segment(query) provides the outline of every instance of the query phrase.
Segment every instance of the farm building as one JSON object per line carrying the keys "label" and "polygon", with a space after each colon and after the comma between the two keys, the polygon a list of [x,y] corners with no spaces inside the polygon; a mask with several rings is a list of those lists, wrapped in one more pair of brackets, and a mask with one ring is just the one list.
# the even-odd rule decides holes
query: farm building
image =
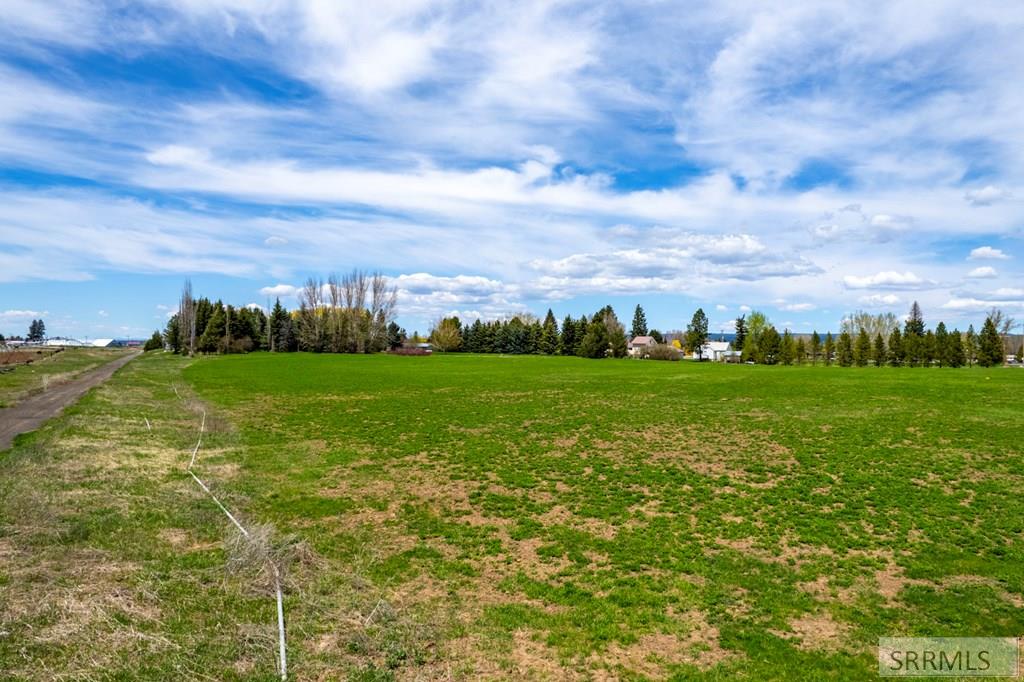
{"label": "farm building", "polygon": [[93,339],[91,346],[99,348],[109,348],[115,346],[115,339]]}
{"label": "farm building", "polygon": [[47,346],[70,347],[82,347],[90,345],[77,339],[67,338],[62,338],[58,337],[56,338],[51,338],[46,340],[43,345]]}

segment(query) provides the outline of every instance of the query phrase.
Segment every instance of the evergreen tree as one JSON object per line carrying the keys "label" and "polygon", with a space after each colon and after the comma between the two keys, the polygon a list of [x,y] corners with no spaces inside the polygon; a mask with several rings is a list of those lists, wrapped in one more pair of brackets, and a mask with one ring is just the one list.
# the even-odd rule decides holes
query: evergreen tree
{"label": "evergreen tree", "polygon": [[902,335],[898,327],[895,327],[890,335],[888,343],[888,360],[891,365],[895,367],[900,366],[903,362],[903,344]]}
{"label": "evergreen tree", "polygon": [[964,349],[967,365],[971,366],[976,363],[978,352],[978,340],[972,323],[968,329],[964,337],[963,342]]}
{"label": "evergreen tree", "polygon": [[836,352],[838,364],[843,367],[848,367],[853,365],[854,358],[853,343],[849,332],[845,331],[840,333]]}
{"label": "evergreen tree", "polygon": [[44,320],[40,319],[33,319],[30,324],[27,336],[26,337],[26,341],[34,343],[40,343],[45,340],[46,333]]}
{"label": "evergreen tree", "polygon": [[954,329],[949,336],[947,344],[947,361],[950,367],[961,367],[965,364],[966,360],[961,334],[958,329]]}
{"label": "evergreen tree", "polygon": [[920,354],[922,363],[927,367],[931,367],[936,357],[937,348],[935,335],[932,330],[928,330],[922,340],[921,345],[921,352]]}
{"label": "evergreen tree", "polygon": [[206,353],[217,352],[221,350],[223,342],[226,337],[226,326],[227,324],[225,308],[219,300],[212,308],[212,313],[197,343],[197,351]]}
{"label": "evergreen tree", "polygon": [[796,360],[797,364],[802,365],[806,363],[808,356],[807,344],[802,336],[798,338],[796,345]]}
{"label": "evergreen tree", "polygon": [[[394,350],[402,347],[406,339],[406,335],[405,330],[398,325],[395,321],[391,321],[387,327],[387,345],[390,350]],[[478,330],[480,326],[479,318],[474,324],[474,331]]]}
{"label": "evergreen tree", "polygon": [[577,327],[576,323],[570,315],[566,315],[565,319],[563,320],[559,346],[559,352],[563,355],[576,355],[576,333]]}
{"label": "evergreen tree", "polygon": [[757,352],[760,358],[758,361],[772,366],[778,362],[781,352],[782,341],[781,337],[773,325],[769,325],[763,332],[757,344]]}
{"label": "evergreen tree", "polygon": [[664,338],[660,331],[656,329],[650,329],[649,334],[656,344],[664,344]]}
{"label": "evergreen tree", "polygon": [[980,334],[978,338],[978,348],[977,361],[980,366],[985,367],[989,367],[1001,365],[1004,359],[1002,341],[994,322],[991,317],[987,317]]}
{"label": "evergreen tree", "polygon": [[703,360],[704,347],[708,339],[708,319],[702,308],[698,308],[693,315],[691,321],[686,330],[686,343],[688,348],[699,357],[698,359]]}
{"label": "evergreen tree", "polygon": [[145,343],[142,350],[145,352],[162,349],[164,345],[163,337],[159,331],[154,331],[153,335]]}
{"label": "evergreen tree", "polygon": [[559,341],[559,332],[557,322],[551,309],[549,309],[544,321],[541,333],[541,337],[538,344],[538,349],[541,354],[552,355],[558,353]]}
{"label": "evergreen tree", "polygon": [[795,362],[797,355],[797,350],[795,341],[789,329],[785,329],[781,340],[779,356],[779,362],[784,365],[791,365]]}
{"label": "evergreen tree", "polygon": [[914,335],[919,337],[924,336],[925,330],[923,315],[920,307],[917,301],[914,301],[910,310],[908,318],[905,323],[904,336]]}
{"label": "evergreen tree", "polygon": [[608,328],[602,320],[596,317],[587,327],[587,330],[582,339],[579,346],[578,355],[582,357],[591,358],[603,358],[607,356],[609,349],[609,341]]}
{"label": "evergreen tree", "polygon": [[733,343],[734,349],[743,351],[746,338],[746,322],[745,315],[742,315],[735,320],[735,335]]}
{"label": "evergreen tree", "polygon": [[886,364],[887,356],[885,342],[880,332],[876,334],[874,343],[873,358],[876,367],[881,367]]}
{"label": "evergreen tree", "polygon": [[871,356],[871,340],[866,330],[862,327],[858,333],[854,349],[854,361],[857,366],[867,366],[869,360]]}
{"label": "evergreen tree", "polygon": [[631,330],[631,338],[648,335],[647,322],[643,308],[638,304],[635,310]]}
{"label": "evergreen tree", "polygon": [[821,353],[821,337],[815,329],[812,334],[810,344],[809,352],[812,365],[816,364]]}
{"label": "evergreen tree", "polygon": [[949,336],[944,322],[940,321],[936,327],[934,334],[935,359],[940,367],[949,366]]}
{"label": "evergreen tree", "polygon": [[173,353],[177,354],[182,351],[182,340],[180,330],[180,316],[174,313],[169,319],[164,332],[164,336],[166,343],[170,348]]}
{"label": "evergreen tree", "polygon": [[823,353],[826,366],[831,366],[835,350],[835,344],[832,336],[830,332],[827,332],[823,346]]}

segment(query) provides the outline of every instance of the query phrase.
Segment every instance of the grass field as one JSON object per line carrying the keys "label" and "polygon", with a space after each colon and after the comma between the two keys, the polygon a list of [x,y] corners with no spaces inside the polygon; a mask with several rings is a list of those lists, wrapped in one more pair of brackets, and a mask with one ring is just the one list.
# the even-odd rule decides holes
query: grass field
{"label": "grass field", "polygon": [[0,373],[0,408],[10,405],[28,395],[42,390],[47,383],[53,383],[67,380],[83,372],[115,359],[127,351],[119,349],[81,348],[69,348],[57,353],[52,348],[15,351],[19,356],[28,355],[35,360],[30,364],[18,364],[10,371]]}
{"label": "grass field", "polygon": [[0,666],[17,679],[77,678],[99,669],[109,679],[274,679],[274,615],[266,574],[235,543],[226,520],[184,473],[204,405],[212,415],[197,470],[247,523],[274,529],[263,551],[285,564],[291,665],[294,679],[864,679],[874,676],[876,638],[891,635],[1024,635],[1024,479],[1021,441],[1023,372],[1003,369],[924,370],[758,367],[534,357],[458,356],[421,358],[253,354],[188,361],[160,354],[134,361],[105,386],[1,458],[0,479],[11,482],[0,494]]}

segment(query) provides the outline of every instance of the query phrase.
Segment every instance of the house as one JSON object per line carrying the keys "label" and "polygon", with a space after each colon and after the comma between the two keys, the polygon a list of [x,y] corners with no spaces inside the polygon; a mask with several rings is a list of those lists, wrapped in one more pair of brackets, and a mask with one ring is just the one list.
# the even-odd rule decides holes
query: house
{"label": "house", "polygon": [[732,352],[731,343],[726,341],[708,341],[702,347],[700,356],[696,353],[691,354],[691,359],[697,359],[701,356],[703,359],[717,362],[726,360]]}
{"label": "house", "polygon": [[627,352],[630,357],[644,357],[651,346],[656,345],[656,342],[652,336],[635,336],[628,344]]}

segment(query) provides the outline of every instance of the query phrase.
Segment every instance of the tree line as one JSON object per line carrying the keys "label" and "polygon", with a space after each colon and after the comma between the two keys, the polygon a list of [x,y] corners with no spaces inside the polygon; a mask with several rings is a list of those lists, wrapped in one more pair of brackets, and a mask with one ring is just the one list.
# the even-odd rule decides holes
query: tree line
{"label": "tree line", "polygon": [[796,337],[787,329],[780,335],[764,314],[756,311],[736,319],[734,346],[742,350],[742,359],[760,364],[836,364],[840,366],[940,366],[957,367],[976,364],[987,367],[1002,364],[1004,360],[1004,337],[1014,322],[995,309],[989,313],[980,333],[976,333],[972,324],[964,334],[957,329],[950,331],[941,320],[933,330],[926,328],[920,307],[915,300],[901,331],[897,318],[890,313],[874,316],[860,312],[844,320],[837,338],[828,332],[823,339],[815,330],[807,340],[802,336]]}
{"label": "tree line", "polygon": [[380,273],[369,274],[357,270],[345,276],[330,275],[327,279],[309,278],[299,293],[299,309],[288,311],[277,298],[269,315],[257,306],[236,307],[204,297],[195,298],[189,281],[183,287],[177,312],[170,318],[162,336],[164,344],[174,353],[240,353],[258,350],[281,352],[305,351],[309,352],[370,353],[385,350],[396,340],[388,335],[394,327],[397,292]]}
{"label": "tree line", "polygon": [[[709,337],[707,315],[698,307],[683,333],[675,333],[670,345],[665,334],[648,327],[643,307],[637,304],[628,334],[610,304],[588,316],[565,316],[560,325],[550,308],[543,320],[530,314],[486,322],[476,318],[471,324],[451,315],[436,321],[425,339],[415,331],[411,337],[395,321],[397,292],[382,275],[355,271],[342,277],[310,278],[299,293],[299,308],[289,311],[277,299],[268,316],[260,307],[236,307],[203,297],[194,298],[189,281],[183,287],[178,312],[171,317],[163,333],[156,332],[145,348],[164,346],[177,353],[234,353],[258,350],[294,352],[372,353],[425,342],[439,352],[564,355],[591,358],[626,357],[630,339],[649,336],[653,343],[646,355],[656,359],[678,359],[680,352],[691,352],[701,359]],[[1004,338],[1015,322],[996,309],[989,313],[979,334],[972,325],[963,333],[940,322],[932,329],[926,329],[920,307],[915,301],[902,327],[893,313],[874,315],[860,311],[842,320],[839,333],[796,335],[786,328],[781,334],[764,313],[755,310],[736,319],[733,345],[743,361],[771,365],[818,364],[847,366],[992,366],[1004,362]]]}

